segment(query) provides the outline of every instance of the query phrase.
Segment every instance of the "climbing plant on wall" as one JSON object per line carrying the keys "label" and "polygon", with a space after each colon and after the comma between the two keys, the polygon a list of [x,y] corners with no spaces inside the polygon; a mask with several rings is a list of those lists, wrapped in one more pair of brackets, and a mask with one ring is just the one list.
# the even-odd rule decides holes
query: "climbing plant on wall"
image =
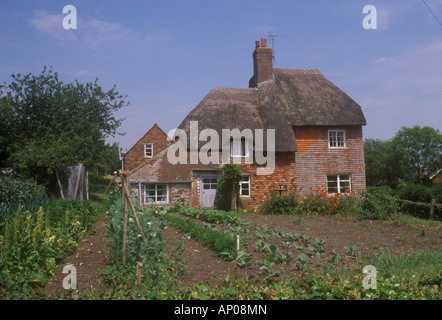
{"label": "climbing plant on wall", "polygon": [[[239,182],[243,179],[242,169],[239,165],[231,163],[223,165],[222,170],[223,176],[218,180],[217,189],[215,200],[215,207],[216,209],[228,211],[231,210],[233,211],[242,206],[242,202],[239,195]],[[236,200],[232,201],[232,198]]]}

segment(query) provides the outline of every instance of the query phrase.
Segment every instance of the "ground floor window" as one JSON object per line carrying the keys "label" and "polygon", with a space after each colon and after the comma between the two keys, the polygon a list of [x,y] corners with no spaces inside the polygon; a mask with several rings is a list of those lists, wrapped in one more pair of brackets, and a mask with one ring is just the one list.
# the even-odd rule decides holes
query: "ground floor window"
{"label": "ground floor window", "polygon": [[250,176],[244,176],[242,181],[240,181],[240,193],[239,193],[241,197],[250,197],[251,195],[250,189],[251,190]]}
{"label": "ground floor window", "polygon": [[145,203],[163,203],[168,202],[169,197],[168,196],[168,185],[166,184],[148,184],[146,185],[145,186]]}
{"label": "ground floor window", "polygon": [[327,191],[329,194],[342,193],[347,193],[351,192],[351,175],[349,174],[337,174],[335,175],[327,175]]}

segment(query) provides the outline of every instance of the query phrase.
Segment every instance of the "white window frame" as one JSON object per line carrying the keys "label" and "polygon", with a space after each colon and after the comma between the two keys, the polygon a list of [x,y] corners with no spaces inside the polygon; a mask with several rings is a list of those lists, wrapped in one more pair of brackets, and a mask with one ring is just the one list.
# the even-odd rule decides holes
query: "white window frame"
{"label": "white window frame", "polygon": [[238,141],[237,140],[231,139],[230,142],[230,153],[231,157],[240,158],[248,158],[249,156],[249,147],[248,142],[245,138],[241,138],[241,140],[239,154],[235,151],[238,151],[238,148],[234,148],[235,145],[233,144]]}
{"label": "white window frame", "polygon": [[[352,191],[351,184],[351,174],[328,174],[327,177],[327,193],[331,195],[334,194],[340,193],[341,194],[347,194],[348,190]],[[336,182],[336,187],[329,187],[329,182]],[[335,189],[338,191],[336,192],[330,192],[330,189]],[[336,177],[336,180],[330,180],[330,177]],[[347,175],[349,179],[344,179]]]}
{"label": "white window frame", "polygon": [[[145,143],[144,146],[144,157],[147,158],[152,158],[153,156],[153,143]],[[150,149],[150,155],[146,154],[148,153],[148,149]]]}
{"label": "white window frame", "polygon": [[[144,204],[148,204],[169,203],[169,185],[167,184],[163,184],[160,183],[156,184],[145,184],[144,187]],[[157,193],[161,190],[162,193],[163,189],[162,186],[166,186],[166,201],[162,200],[158,201],[158,198],[161,198],[165,196]],[[148,191],[154,191],[154,196],[152,197],[149,193],[148,195]],[[148,201],[148,198],[152,198],[155,200],[153,201]],[[161,188],[158,187],[161,186]]]}
{"label": "white window frame", "polygon": [[[240,181],[239,185],[240,189],[239,191],[240,197],[245,197],[243,198],[250,197],[251,197],[251,177],[249,176],[244,176],[242,181]],[[242,193],[243,189],[243,185],[247,185],[248,187],[247,186],[248,191],[248,195],[243,195]]]}
{"label": "white window frame", "polygon": [[346,148],[346,134],[345,130],[328,130],[328,144],[329,148],[333,149]]}

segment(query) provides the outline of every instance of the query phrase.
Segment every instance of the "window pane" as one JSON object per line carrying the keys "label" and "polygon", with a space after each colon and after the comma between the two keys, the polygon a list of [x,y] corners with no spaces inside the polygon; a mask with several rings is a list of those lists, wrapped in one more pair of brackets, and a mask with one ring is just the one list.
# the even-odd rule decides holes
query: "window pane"
{"label": "window pane", "polygon": [[345,193],[350,189],[350,185],[349,181],[342,181],[340,184],[340,191],[341,193]]}
{"label": "window pane", "polygon": [[332,147],[336,147],[336,131],[329,131],[329,146]]}
{"label": "window pane", "polygon": [[337,175],[329,175],[331,176],[327,176],[327,192],[330,193],[337,193],[338,191],[338,186]]}
{"label": "window pane", "polygon": [[343,131],[338,131],[337,134],[337,146],[340,147],[344,147],[345,145],[345,136]]}
{"label": "window pane", "polygon": [[338,188],[336,187],[331,187],[333,188],[328,188],[328,190],[327,190],[329,194],[336,193],[338,193]]}
{"label": "window pane", "polygon": [[250,192],[249,194],[249,185],[247,184],[242,184],[241,187],[241,195],[245,196],[249,196]]}
{"label": "window pane", "polygon": [[145,144],[145,155],[148,157],[152,157],[153,153],[153,144]]}
{"label": "window pane", "polygon": [[163,196],[167,194],[167,186],[165,185],[157,185],[157,193],[158,195],[162,195]]}
{"label": "window pane", "polygon": [[231,140],[230,145],[231,156],[236,157],[243,157],[247,156],[247,152],[248,152],[247,148],[247,144],[245,139],[243,136],[240,141],[233,139]]}

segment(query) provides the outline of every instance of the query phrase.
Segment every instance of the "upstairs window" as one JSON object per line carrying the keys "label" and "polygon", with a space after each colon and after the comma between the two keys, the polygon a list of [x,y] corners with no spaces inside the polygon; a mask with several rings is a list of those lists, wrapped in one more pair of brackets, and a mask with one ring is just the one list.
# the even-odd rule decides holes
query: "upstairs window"
{"label": "upstairs window", "polygon": [[148,143],[144,145],[144,154],[145,158],[149,158],[153,157],[153,145],[152,143]]}
{"label": "upstairs window", "polygon": [[329,148],[344,148],[346,147],[346,143],[345,130],[329,130],[328,133],[328,138]]}
{"label": "upstairs window", "polygon": [[231,157],[248,157],[249,155],[248,144],[245,138],[241,138],[241,141],[231,139],[230,144],[230,149]]}

